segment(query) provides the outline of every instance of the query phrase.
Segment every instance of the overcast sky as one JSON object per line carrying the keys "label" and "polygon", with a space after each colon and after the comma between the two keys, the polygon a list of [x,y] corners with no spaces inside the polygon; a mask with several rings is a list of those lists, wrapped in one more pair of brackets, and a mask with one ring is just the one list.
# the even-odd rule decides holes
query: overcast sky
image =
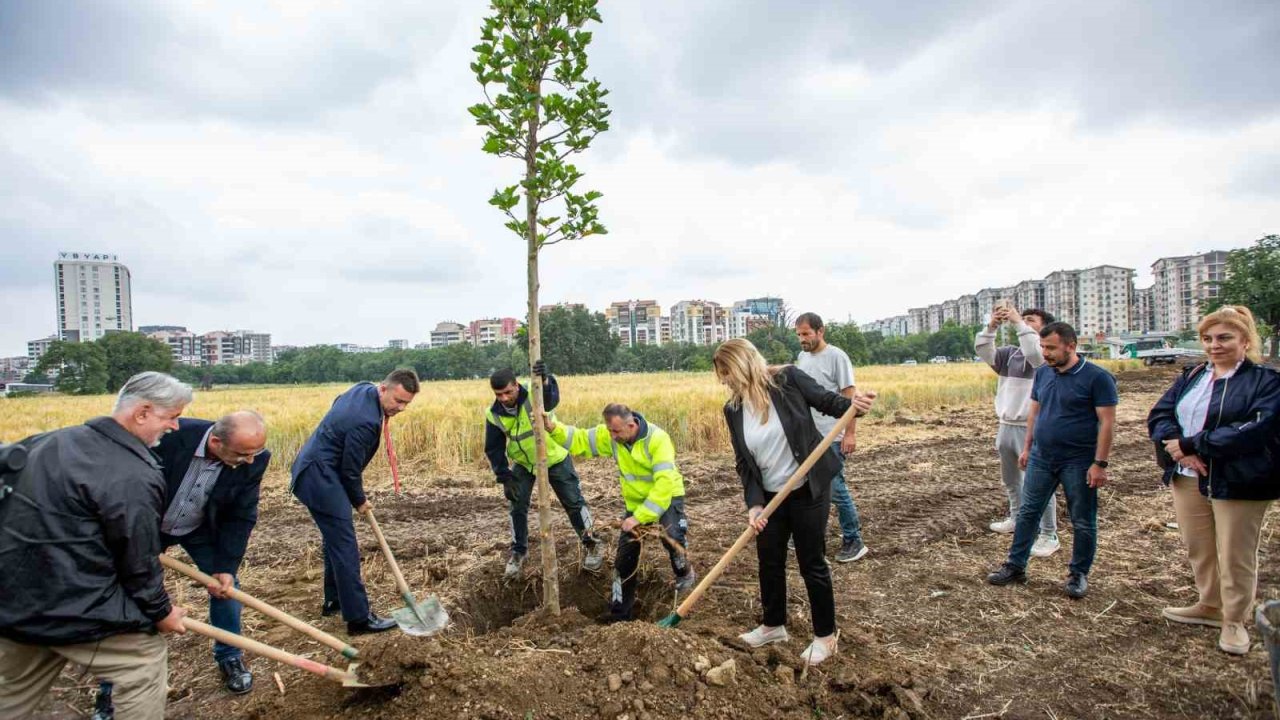
{"label": "overcast sky", "polygon": [[[589,69],[611,91],[612,129],[576,161],[586,174],[579,188],[601,190],[601,217],[610,234],[544,251],[542,300],[583,302],[595,310],[626,298],[732,300],[780,294],[796,309],[862,322],[1061,269],[1108,263],[1136,267],[1143,287],[1156,257],[1245,246],[1280,227],[1280,2],[1260,1],[901,2],[896,0],[715,0],[654,3],[603,1]],[[0,354],[23,354],[26,341],[54,331],[52,265],[58,250],[116,253],[132,272],[134,323],[270,331],[276,344],[422,342],[437,321],[524,315],[524,249],[486,201],[495,187],[515,182],[520,165],[481,153],[482,133],[465,110],[483,97],[468,67],[486,8],[479,0],[380,2],[140,2],[136,0],[2,0],[0,18]]]}

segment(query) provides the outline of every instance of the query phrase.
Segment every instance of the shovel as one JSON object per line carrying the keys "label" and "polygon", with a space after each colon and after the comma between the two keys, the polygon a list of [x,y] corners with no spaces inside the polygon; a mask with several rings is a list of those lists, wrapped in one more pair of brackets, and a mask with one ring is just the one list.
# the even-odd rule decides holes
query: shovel
{"label": "shovel", "polygon": [[364,511],[390,568],[402,598],[406,603],[406,607],[395,609],[391,615],[402,631],[411,636],[430,636],[443,629],[449,623],[449,616],[435,595],[431,596],[418,603],[408,586],[373,513],[372,509]]}
{"label": "shovel", "polygon": [[[334,649],[352,661],[358,657],[358,650],[337,638],[287,613],[236,588],[232,588],[228,593],[229,597],[270,617]],[[214,578],[195,568],[165,554],[160,554],[161,564],[168,568],[179,572],[207,586],[219,584]]]}
{"label": "shovel", "polygon": [[[732,546],[706,575],[675,611],[657,623],[660,627],[673,628],[690,615],[693,607],[701,598],[706,591],[720,576],[735,557],[758,533],[749,524]],[[758,517],[766,520],[797,486],[801,484],[811,468],[831,446],[837,436],[849,423],[856,414],[857,408],[851,405],[834,426],[766,506]]]}
{"label": "shovel", "polygon": [[360,688],[375,687],[359,681],[355,672],[357,664],[351,664],[346,671],[308,659],[225,630],[220,629],[185,616],[182,621],[186,629],[221,642],[278,662],[300,668],[350,688]]}

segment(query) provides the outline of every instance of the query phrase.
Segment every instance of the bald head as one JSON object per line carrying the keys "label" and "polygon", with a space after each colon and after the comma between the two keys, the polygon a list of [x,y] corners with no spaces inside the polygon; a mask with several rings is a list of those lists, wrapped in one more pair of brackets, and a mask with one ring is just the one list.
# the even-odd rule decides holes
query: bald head
{"label": "bald head", "polygon": [[234,467],[250,463],[265,449],[266,439],[266,428],[264,419],[256,412],[249,410],[243,410],[224,415],[215,422],[211,430],[207,450],[225,464]]}

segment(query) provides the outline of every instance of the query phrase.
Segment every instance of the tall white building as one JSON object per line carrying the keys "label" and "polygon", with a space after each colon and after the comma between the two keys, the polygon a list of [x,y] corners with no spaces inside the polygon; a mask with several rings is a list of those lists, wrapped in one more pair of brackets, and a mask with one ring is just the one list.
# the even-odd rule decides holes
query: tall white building
{"label": "tall white building", "polygon": [[54,264],[57,329],[57,339],[70,342],[95,341],[110,331],[132,331],[131,280],[128,268],[119,262],[116,255],[95,253],[61,252]]}
{"label": "tall white building", "polygon": [[1078,271],[1078,324],[1074,326],[1080,338],[1092,338],[1095,334],[1114,335],[1125,334],[1131,332],[1131,303],[1135,271],[1130,268],[1106,265]]}
{"label": "tall white building", "polygon": [[1195,327],[1201,318],[1200,302],[1217,296],[1216,283],[1225,280],[1227,251],[1212,251],[1203,254],[1175,257],[1160,258],[1151,265],[1154,281],[1151,298],[1155,330],[1176,332]]}
{"label": "tall white building", "polygon": [[618,338],[623,346],[632,347],[639,345],[663,345],[671,342],[671,334],[670,319],[662,315],[660,305],[654,300],[626,300],[612,302],[605,310],[606,320],[611,334]]}

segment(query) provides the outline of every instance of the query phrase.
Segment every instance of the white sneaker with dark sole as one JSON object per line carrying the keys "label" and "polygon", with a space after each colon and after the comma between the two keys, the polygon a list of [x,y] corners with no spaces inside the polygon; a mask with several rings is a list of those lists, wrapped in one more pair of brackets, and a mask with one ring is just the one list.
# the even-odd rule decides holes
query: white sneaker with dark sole
{"label": "white sneaker with dark sole", "polygon": [[780,642],[785,642],[789,640],[789,636],[785,627],[781,626],[771,628],[761,625],[748,632],[739,635],[739,639],[748,645],[753,648],[758,648],[768,644]]}

